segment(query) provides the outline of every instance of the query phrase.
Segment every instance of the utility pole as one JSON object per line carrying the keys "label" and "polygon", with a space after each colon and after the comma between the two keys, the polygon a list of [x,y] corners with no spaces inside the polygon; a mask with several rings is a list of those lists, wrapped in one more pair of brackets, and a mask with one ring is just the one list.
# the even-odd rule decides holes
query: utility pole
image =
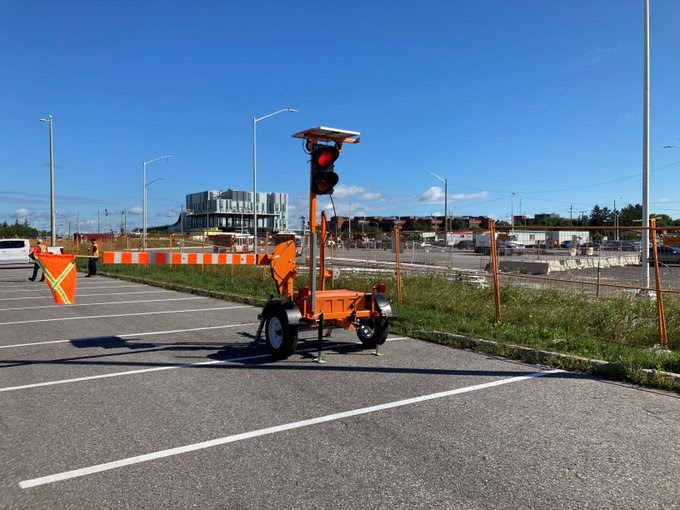
{"label": "utility pole", "polygon": [[570,223],[574,222],[573,221],[573,205],[570,205]]}
{"label": "utility pole", "polygon": [[616,205],[616,199],[614,199],[614,224],[615,230],[614,232],[615,236],[615,240],[617,240],[617,242],[619,238],[618,233],[618,219]]}
{"label": "utility pole", "polygon": [[515,192],[512,192],[511,197],[511,224],[512,230],[514,233],[514,202]]}
{"label": "utility pole", "polygon": [[100,211],[98,208],[97,213],[97,232],[99,235],[100,231]]}

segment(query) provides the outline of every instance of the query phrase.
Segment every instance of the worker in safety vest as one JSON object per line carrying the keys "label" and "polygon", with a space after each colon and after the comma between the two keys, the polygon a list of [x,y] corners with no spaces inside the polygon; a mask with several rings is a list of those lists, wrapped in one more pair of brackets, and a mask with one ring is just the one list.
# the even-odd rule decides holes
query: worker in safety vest
{"label": "worker in safety vest", "polygon": [[[34,260],[35,260],[35,256],[41,254],[47,253],[47,250],[42,243],[42,239],[37,239],[37,243],[35,247],[32,248],[28,256]],[[30,281],[35,281],[39,269],[39,265],[35,261],[32,277],[28,277]],[[43,281],[46,279],[43,272],[42,277],[39,281]]]}
{"label": "worker in safety vest", "polygon": [[88,273],[86,277],[96,276],[97,268],[97,262],[99,255],[99,250],[97,244],[96,239],[92,239],[92,245],[90,251],[90,257],[88,263]]}

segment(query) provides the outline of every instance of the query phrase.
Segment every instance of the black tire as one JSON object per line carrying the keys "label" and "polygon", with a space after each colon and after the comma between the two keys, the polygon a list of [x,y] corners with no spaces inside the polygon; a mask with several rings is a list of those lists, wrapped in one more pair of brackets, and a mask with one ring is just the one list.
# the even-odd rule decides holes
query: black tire
{"label": "black tire", "polygon": [[288,326],[285,314],[279,311],[275,311],[266,319],[265,330],[266,344],[273,357],[277,359],[285,359],[294,353],[297,344],[298,336],[298,330],[297,326]]}
{"label": "black tire", "polygon": [[361,319],[359,325],[356,329],[356,333],[364,348],[370,349],[374,348],[378,345],[384,344],[388,336],[389,330],[389,323],[386,318],[380,318],[376,319]]}

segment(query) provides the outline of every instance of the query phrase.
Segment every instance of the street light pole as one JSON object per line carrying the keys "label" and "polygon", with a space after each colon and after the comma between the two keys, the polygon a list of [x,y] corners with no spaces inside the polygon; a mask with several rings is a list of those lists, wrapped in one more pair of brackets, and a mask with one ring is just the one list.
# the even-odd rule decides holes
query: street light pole
{"label": "street light pole", "polygon": [[645,288],[649,288],[650,280],[650,274],[648,261],[650,232],[649,229],[650,224],[649,219],[649,140],[650,110],[650,74],[649,51],[649,0],[644,0],[644,43],[643,96],[643,171],[642,194],[642,225],[643,229],[642,250],[642,283]]}
{"label": "street light pole", "polygon": [[348,213],[348,239],[352,240],[351,239],[351,202],[349,202]]}
{"label": "street light pole", "polygon": [[447,243],[447,238],[446,240],[448,229],[448,179],[439,176],[433,172],[429,172],[429,174],[435,177],[444,183],[445,187],[445,209],[444,213],[445,219],[445,223],[444,227],[445,233],[445,237],[444,242],[446,247]]}
{"label": "street light pole", "polygon": [[51,231],[51,245],[56,246],[56,221],[55,208],[54,185],[54,169],[53,146],[53,118],[51,114],[46,118],[41,118],[40,121],[49,123],[49,134],[50,156],[50,213],[51,221],[50,219]]}
{"label": "street light pole", "polygon": [[171,155],[166,155],[147,161],[143,161],[143,189],[142,187],[143,195],[143,241],[142,239],[143,250],[146,250],[147,232],[147,187],[151,184],[160,179],[157,179],[149,183],[146,182],[146,165],[162,159],[169,160],[175,157]]}
{"label": "street light pole", "polygon": [[253,152],[253,216],[254,238],[254,254],[257,255],[257,200],[256,169],[256,128],[257,122],[281,113],[288,112],[297,112],[298,110],[289,107],[269,114],[259,118],[252,118]]}

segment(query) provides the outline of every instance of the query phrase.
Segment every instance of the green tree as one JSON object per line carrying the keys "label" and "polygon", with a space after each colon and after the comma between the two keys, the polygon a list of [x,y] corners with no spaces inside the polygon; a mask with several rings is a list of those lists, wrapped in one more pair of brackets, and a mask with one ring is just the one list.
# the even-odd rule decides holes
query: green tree
{"label": "green tree", "polygon": [[639,204],[631,205],[633,204],[629,204],[618,211],[619,218],[619,222],[618,222],[620,226],[640,226],[642,217],[642,206]]}

